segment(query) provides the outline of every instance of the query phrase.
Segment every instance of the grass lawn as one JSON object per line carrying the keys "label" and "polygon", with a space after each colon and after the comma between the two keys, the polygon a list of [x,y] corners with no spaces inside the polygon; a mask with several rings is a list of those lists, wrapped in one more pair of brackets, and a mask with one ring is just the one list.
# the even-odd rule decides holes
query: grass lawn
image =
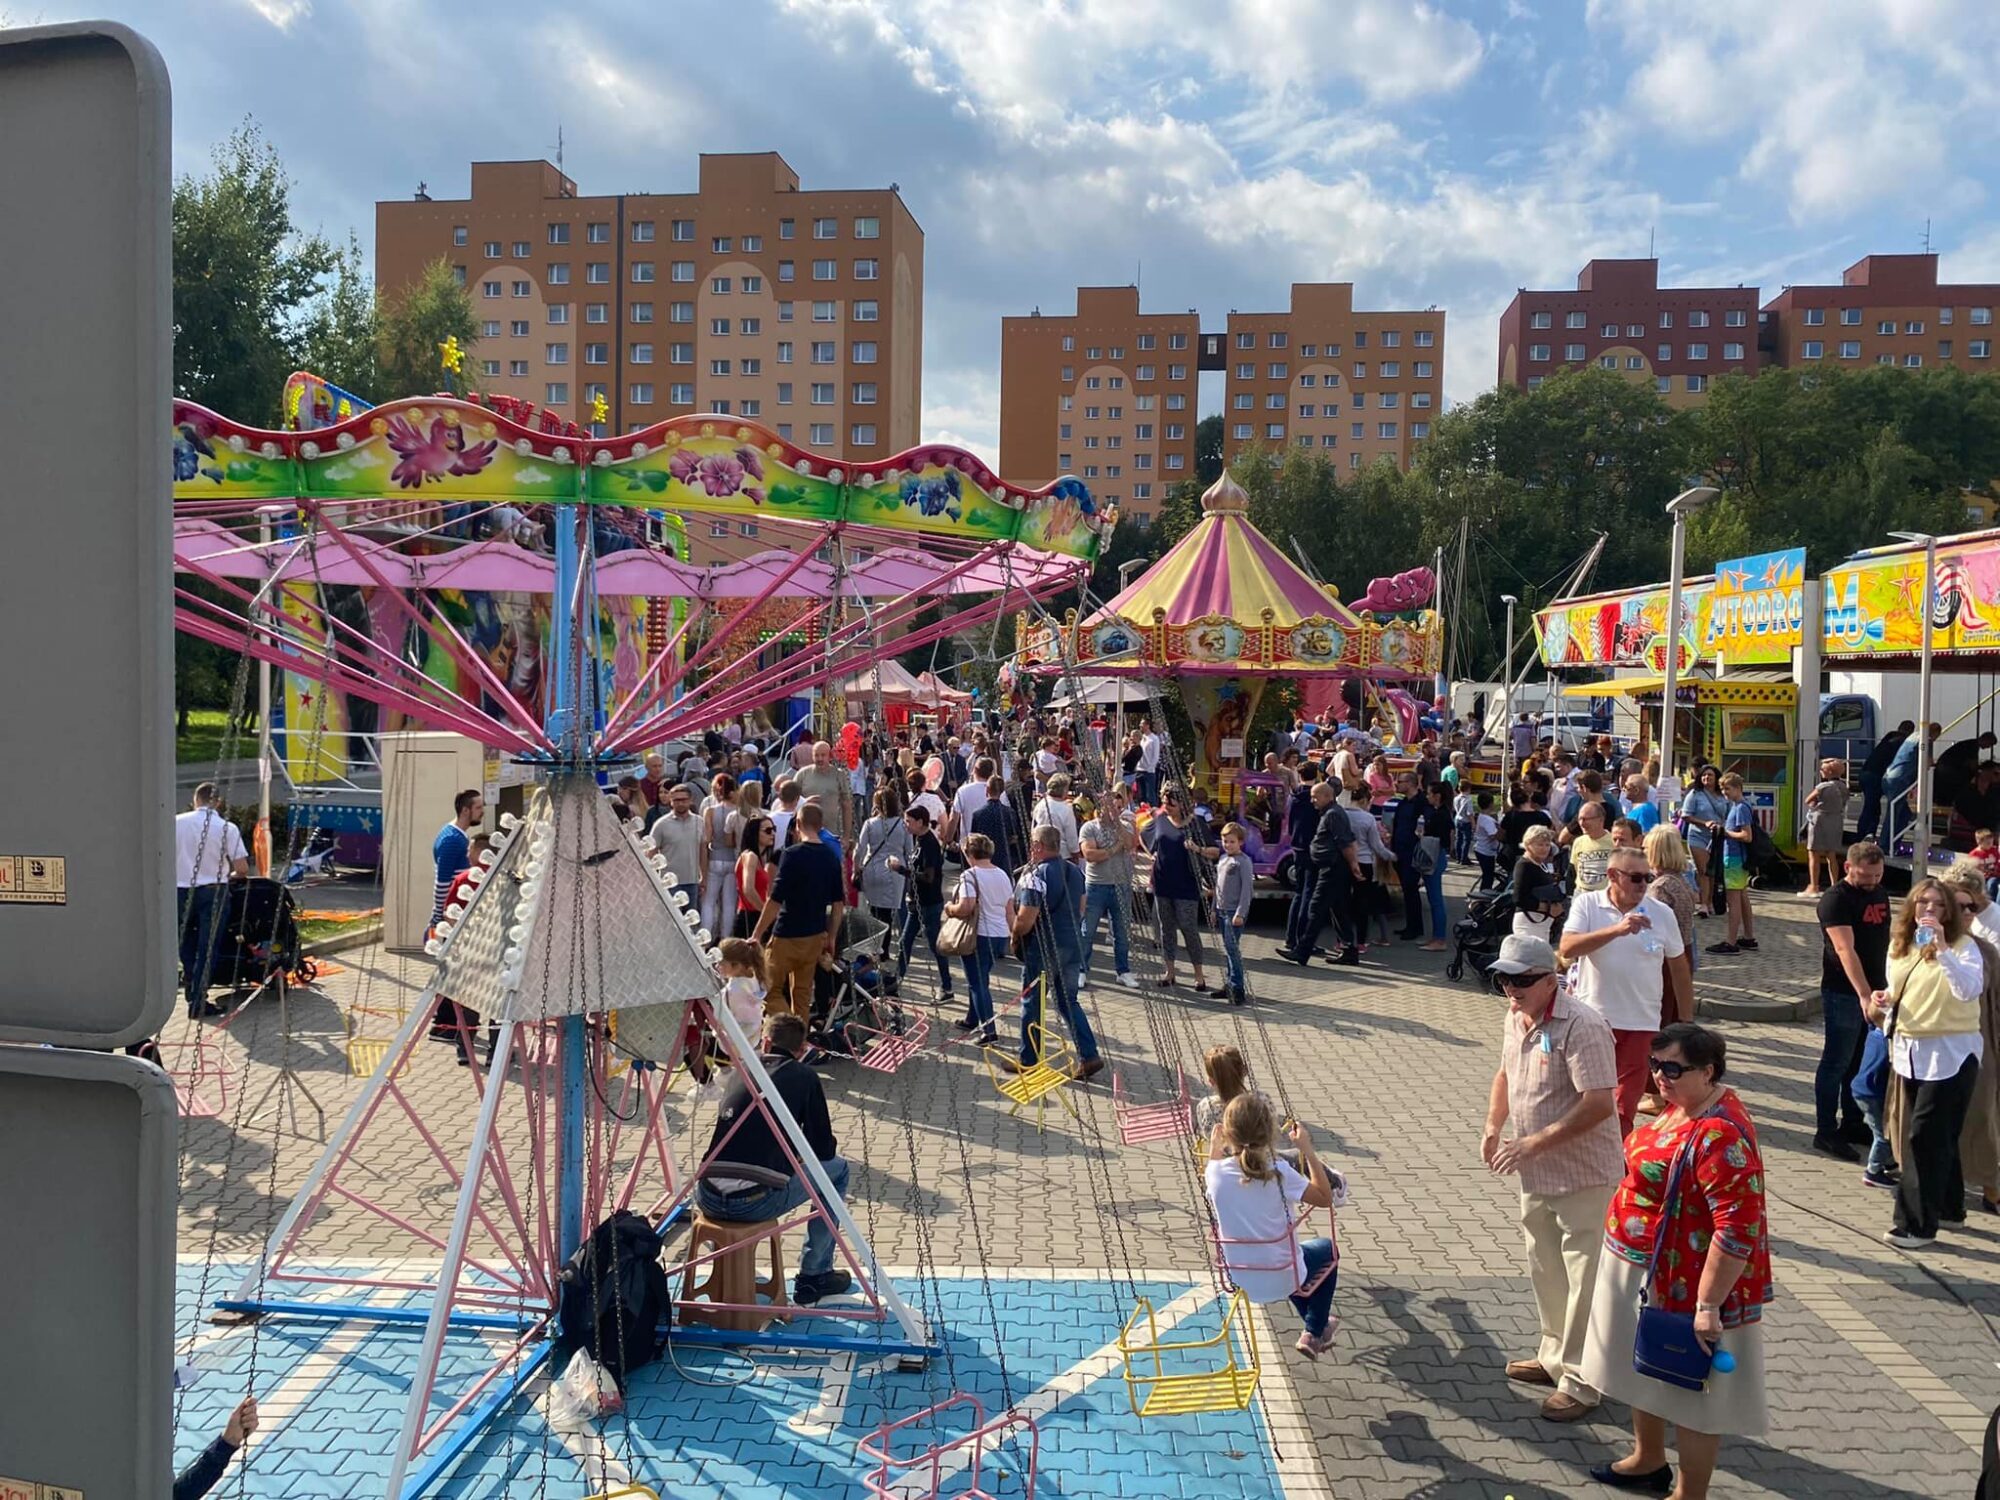
{"label": "grass lawn", "polygon": [[[208,765],[212,767],[221,753],[228,714],[226,709],[197,709],[190,712],[188,733],[177,736],[175,760],[178,765]],[[233,758],[252,758],[256,757],[258,740],[256,730],[236,735]]]}

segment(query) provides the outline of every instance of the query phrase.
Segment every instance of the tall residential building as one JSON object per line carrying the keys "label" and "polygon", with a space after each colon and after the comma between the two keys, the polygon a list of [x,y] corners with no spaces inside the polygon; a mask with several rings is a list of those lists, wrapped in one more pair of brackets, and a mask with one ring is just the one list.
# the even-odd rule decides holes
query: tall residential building
{"label": "tall residential building", "polygon": [[1083,479],[1101,502],[1116,503],[1129,524],[1150,526],[1169,486],[1194,475],[1199,319],[1195,312],[1142,314],[1137,287],[1078,287],[1075,316],[1019,316],[1003,318],[999,472],[1015,483],[1040,484],[1069,473]]}
{"label": "tall residential building", "polygon": [[1994,368],[1993,314],[2000,301],[2000,284],[1939,284],[1936,254],[1880,254],[1865,257],[1846,269],[1839,285],[1798,285],[1786,287],[1763,308],[1764,344],[1773,363],[1797,368],[1825,363],[1851,368],[1877,363],[1916,369],[1939,363],[1985,372]]}
{"label": "tall residential building", "polygon": [[377,203],[376,284],[390,296],[442,257],[468,289],[481,327],[472,355],[483,389],[531,400],[585,425],[595,394],[606,397],[610,432],[626,432],[678,414],[718,412],[755,418],[798,445],[856,464],[883,459],[920,441],[924,233],[894,188],[806,191],[781,155],[768,152],[700,155],[696,192],[580,197],[575,182],[547,161],[474,162],[470,197]]}
{"label": "tall residential building", "polygon": [[1435,307],[1421,311],[1355,311],[1352,283],[1294,283],[1288,313],[1229,313],[1225,343],[1225,455],[1230,459],[1253,444],[1274,451],[1287,445],[1322,450],[1348,470],[1360,470],[1386,456],[1405,469],[1443,405],[1444,311]]}
{"label": "tall residential building", "polygon": [[1758,339],[1757,288],[1659,288],[1657,259],[1636,259],[1593,259],[1579,272],[1575,291],[1520,289],[1501,317],[1499,327],[1499,382],[1531,390],[1563,367],[1594,365],[1619,371],[1635,381],[1651,380],[1663,397],[1676,406],[1702,402],[1713,377],[1726,373],[1754,374],[1762,362]]}

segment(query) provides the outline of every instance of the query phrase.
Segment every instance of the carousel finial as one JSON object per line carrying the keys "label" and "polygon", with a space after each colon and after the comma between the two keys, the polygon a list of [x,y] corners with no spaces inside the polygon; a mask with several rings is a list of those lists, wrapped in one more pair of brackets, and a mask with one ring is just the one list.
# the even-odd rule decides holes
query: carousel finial
{"label": "carousel finial", "polygon": [[1246,513],[1249,505],[1248,495],[1226,469],[1204,493],[1201,501],[1204,514]]}

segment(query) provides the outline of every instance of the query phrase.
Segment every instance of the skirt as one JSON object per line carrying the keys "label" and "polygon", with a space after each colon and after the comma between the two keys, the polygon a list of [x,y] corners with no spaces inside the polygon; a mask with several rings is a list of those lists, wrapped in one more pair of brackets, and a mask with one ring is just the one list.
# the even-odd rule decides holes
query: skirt
{"label": "skirt", "polygon": [[1637,1373],[1632,1366],[1638,1321],[1638,1298],[1647,1270],[1605,1248],[1600,1259],[1581,1374],[1583,1380],[1602,1393],[1674,1425],[1710,1435],[1756,1435],[1767,1430],[1764,1357],[1761,1321],[1724,1330],[1721,1345],[1735,1355],[1736,1367],[1727,1374],[1712,1374],[1704,1391],[1690,1391]]}

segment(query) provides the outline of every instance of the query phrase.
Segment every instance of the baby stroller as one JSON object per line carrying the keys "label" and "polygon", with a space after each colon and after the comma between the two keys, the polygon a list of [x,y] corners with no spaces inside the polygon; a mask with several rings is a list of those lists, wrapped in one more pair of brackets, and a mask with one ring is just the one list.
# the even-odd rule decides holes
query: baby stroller
{"label": "baby stroller", "polygon": [[1478,888],[1468,895],[1467,913],[1454,926],[1455,951],[1445,970],[1447,978],[1454,981],[1462,979],[1468,962],[1483,980],[1498,955],[1501,942],[1511,933],[1515,904],[1511,885]]}
{"label": "baby stroller", "polygon": [[214,984],[236,990],[259,988],[284,975],[293,984],[310,984],[318,972],[313,960],[303,954],[296,904],[290,890],[280,881],[260,877],[231,883],[222,927],[218,937],[211,978]]}

